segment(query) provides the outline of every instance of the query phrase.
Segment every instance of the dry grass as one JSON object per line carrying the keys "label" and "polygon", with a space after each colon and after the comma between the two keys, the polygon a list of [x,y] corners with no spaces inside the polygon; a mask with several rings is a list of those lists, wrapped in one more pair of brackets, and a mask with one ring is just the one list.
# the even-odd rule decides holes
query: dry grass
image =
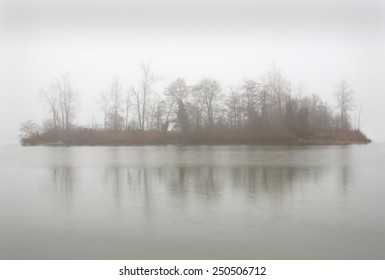
{"label": "dry grass", "polygon": [[356,130],[330,130],[332,131],[328,131],[313,133],[310,138],[313,139],[327,141],[345,142],[360,143],[369,143],[372,141],[371,140],[367,138],[367,136],[360,131]]}
{"label": "dry grass", "polygon": [[[147,145],[184,144],[206,144],[210,145],[233,144],[298,144],[298,137],[292,132],[284,128],[263,132],[259,132],[243,129],[216,129],[206,130],[185,134],[177,132],[169,132],[167,133],[153,130],[149,131],[134,131],[128,132],[118,131],[100,130],[81,128],[65,134],[53,133],[48,132],[41,135],[31,137],[25,140],[25,145],[33,145],[62,143],[66,145],[110,146],[124,146]],[[358,131],[339,131],[335,130],[333,131],[312,133],[304,142],[313,143],[336,143],[340,142],[349,143],[369,143],[370,141],[365,135]]]}

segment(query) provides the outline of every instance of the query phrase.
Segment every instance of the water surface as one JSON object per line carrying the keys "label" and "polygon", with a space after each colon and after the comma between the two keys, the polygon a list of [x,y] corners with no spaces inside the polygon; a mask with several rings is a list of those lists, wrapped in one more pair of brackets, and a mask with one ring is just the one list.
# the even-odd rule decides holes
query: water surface
{"label": "water surface", "polygon": [[372,144],[360,146],[306,146],[302,147],[264,146],[164,146],[139,147],[21,147],[14,145],[0,146],[0,259],[385,259],[385,145]]}

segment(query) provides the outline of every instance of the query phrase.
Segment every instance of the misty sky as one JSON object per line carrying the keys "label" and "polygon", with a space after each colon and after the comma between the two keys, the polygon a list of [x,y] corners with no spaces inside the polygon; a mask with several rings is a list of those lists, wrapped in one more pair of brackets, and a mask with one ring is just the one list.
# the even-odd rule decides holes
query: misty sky
{"label": "misty sky", "polygon": [[295,85],[301,84],[310,93],[317,93],[332,104],[335,85],[339,80],[346,79],[351,88],[355,91],[357,108],[362,103],[361,129],[375,141],[385,141],[385,75],[385,3],[379,0],[269,1],[224,0],[194,1],[96,1],[0,0],[0,139],[17,139],[19,123],[30,118],[40,122],[47,113],[37,101],[38,90],[45,87],[62,74],[68,73],[74,87],[80,94],[78,123],[85,124],[91,122],[92,116],[100,118],[95,101],[100,93],[108,90],[113,77],[118,76],[125,88],[137,84],[140,77],[140,62],[151,60],[154,70],[163,80],[157,85],[160,91],[173,79],[183,76],[190,85],[205,77],[219,80],[224,88],[229,85],[238,85],[244,78],[257,78],[270,70],[273,64]]}

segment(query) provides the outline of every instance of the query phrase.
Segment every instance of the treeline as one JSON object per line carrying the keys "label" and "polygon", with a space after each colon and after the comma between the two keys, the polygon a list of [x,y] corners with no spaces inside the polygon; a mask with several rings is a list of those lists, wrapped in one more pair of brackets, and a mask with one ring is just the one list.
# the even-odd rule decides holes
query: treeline
{"label": "treeline", "polygon": [[307,95],[301,87],[295,87],[278,71],[274,68],[260,78],[245,80],[237,87],[222,87],[218,81],[206,78],[193,85],[188,85],[182,77],[174,80],[161,92],[156,92],[154,85],[161,80],[153,72],[150,64],[141,64],[142,77],[137,86],[124,90],[118,78],[113,79],[108,91],[101,93],[97,100],[99,112],[102,116],[102,123],[94,122],[89,126],[74,125],[77,109],[77,92],[73,89],[68,76],[63,76],[39,93],[40,99],[49,112],[46,119],[41,126],[30,120],[21,124],[21,136],[24,140],[24,144],[35,144],[59,141],[70,144],[115,144],[119,145],[130,144],[154,144],[182,142],[205,143],[245,143],[294,140],[301,139],[326,139],[364,142],[369,140],[359,130],[360,111],[353,124],[352,115],[354,104],[353,92],[344,80],[338,83],[335,90],[335,105],[330,105],[317,94]]}

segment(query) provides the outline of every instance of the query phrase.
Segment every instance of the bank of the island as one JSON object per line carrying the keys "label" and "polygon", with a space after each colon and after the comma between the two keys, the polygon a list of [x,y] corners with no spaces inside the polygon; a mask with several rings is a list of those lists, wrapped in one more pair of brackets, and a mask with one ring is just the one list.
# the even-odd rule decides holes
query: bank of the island
{"label": "bank of the island", "polygon": [[21,146],[126,146],[159,145],[177,144],[184,145],[336,145],[359,144],[368,144],[372,141],[359,130],[336,130],[325,132],[315,132],[306,136],[300,137],[291,131],[284,129],[278,131],[256,132],[243,129],[215,129],[189,133],[173,132],[163,132],[154,130],[148,131],[122,131],[100,130],[83,128],[79,128],[68,132],[57,133],[49,132],[39,134],[39,133],[20,139]]}

